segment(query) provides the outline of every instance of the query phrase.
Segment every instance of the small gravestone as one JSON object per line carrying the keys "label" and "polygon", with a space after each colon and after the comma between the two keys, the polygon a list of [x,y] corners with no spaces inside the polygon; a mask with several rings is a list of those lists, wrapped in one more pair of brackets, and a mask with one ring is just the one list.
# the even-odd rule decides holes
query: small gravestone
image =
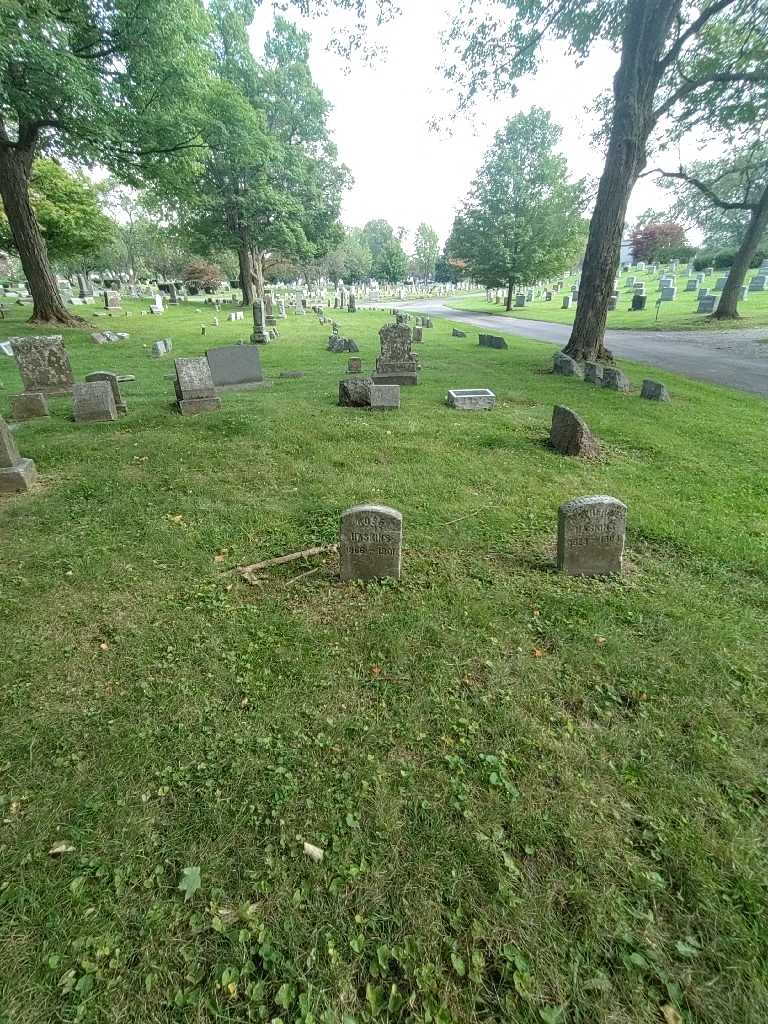
{"label": "small gravestone", "polygon": [[686,283],[685,292],[693,292],[697,290],[698,286],[697,280],[694,278],[689,278]]}
{"label": "small gravestone", "polygon": [[12,350],[18,366],[25,392],[41,392],[47,396],[71,394],[74,383],[74,379],[68,355],[62,343],[62,335],[43,336],[16,337],[10,339]]}
{"label": "small gravestone", "polygon": [[266,329],[265,318],[265,309],[263,300],[259,299],[253,303],[253,312],[254,328],[250,338],[251,342],[255,344],[267,344],[270,340],[270,332]]}
{"label": "small gravestone", "polygon": [[172,339],[167,338],[165,339],[161,339],[153,343],[151,355],[155,358],[161,358],[172,351]]}
{"label": "small gravestone", "polygon": [[699,288],[697,295],[697,301],[701,302],[700,301],[708,296],[709,296],[709,292],[707,288]]}
{"label": "small gravestone", "polygon": [[627,393],[631,391],[631,383],[621,370],[615,367],[605,367],[603,371],[602,386],[611,390]]}
{"label": "small gravestone", "polygon": [[359,351],[358,345],[351,339],[344,338],[334,334],[329,337],[327,351],[338,353],[355,353]]}
{"label": "small gravestone", "polygon": [[518,293],[515,297],[515,304],[514,302],[515,307],[524,307],[526,304],[526,296],[522,293]]}
{"label": "small gravestone", "polygon": [[118,419],[118,414],[111,385],[108,381],[101,380],[93,382],[75,383],[73,390],[73,409],[75,422],[81,423],[88,422],[109,422]]}
{"label": "small gravestone", "polygon": [[698,301],[697,313],[710,314],[714,312],[717,300],[717,296],[713,295],[706,295]]}
{"label": "small gravestone", "polygon": [[646,378],[643,382],[641,392],[641,398],[656,401],[670,401],[670,396],[664,384]]}
{"label": "small gravestone", "polygon": [[189,357],[175,359],[176,378],[175,387],[179,412],[183,415],[193,415],[204,412],[220,409],[220,399],[216,396],[210,367],[206,357]]}
{"label": "small gravestone", "polygon": [[759,273],[750,280],[748,288],[749,292],[760,292],[768,290],[768,275],[764,273]]}
{"label": "small gravestone", "polygon": [[502,337],[484,334],[479,334],[479,347],[482,347],[504,350],[508,349],[508,344]]}
{"label": "small gravestone", "polygon": [[632,311],[642,311],[646,309],[647,301],[647,295],[641,293],[633,294],[631,308]]}
{"label": "small gravestone", "polygon": [[720,292],[724,289],[727,279],[726,277],[721,277],[717,279],[713,289],[716,292]]}
{"label": "small gravestone", "polygon": [[339,382],[339,398],[338,402],[339,406],[350,407],[369,407],[371,403],[370,398],[371,387],[374,386],[374,381],[370,378],[362,378],[358,379],[346,379]]}
{"label": "small gravestone", "polygon": [[253,346],[244,344],[229,345],[207,350],[206,355],[215,387],[231,388],[246,387],[263,383],[264,379],[261,366],[259,349]]}
{"label": "small gravestone", "polygon": [[386,385],[374,383],[370,386],[369,393],[370,408],[383,410],[400,408],[400,385]]}
{"label": "small gravestone", "polygon": [[496,400],[495,394],[489,389],[476,388],[478,389],[453,389],[448,391],[446,401],[449,407],[466,411],[490,410],[494,408]]}
{"label": "small gravestone", "polygon": [[583,368],[577,361],[563,352],[558,352],[553,359],[553,374],[574,377],[583,377]]}
{"label": "small gravestone", "polygon": [[423,343],[423,327],[419,326],[414,326],[412,334],[412,343]]}
{"label": "small gravestone", "polygon": [[612,497],[599,495],[574,499],[560,506],[558,517],[558,537],[557,568],[568,575],[600,576],[621,573],[625,541],[627,508],[623,503]]}
{"label": "small gravestone", "polygon": [[598,363],[589,361],[584,363],[584,381],[592,383],[601,384],[603,380],[604,369],[602,365]]}
{"label": "small gravestone", "polygon": [[339,547],[341,580],[400,578],[403,525],[402,516],[399,511],[385,506],[364,504],[347,509],[341,516],[340,542]]}
{"label": "small gravestone", "polygon": [[100,345],[117,343],[126,340],[131,336],[125,332],[104,331],[92,333],[90,337],[93,342]]}
{"label": "small gravestone", "polygon": [[616,296],[611,295],[608,300],[607,309],[610,313],[610,311],[615,311],[617,307],[617,300]]}
{"label": "small gravestone", "polygon": [[35,418],[48,417],[49,411],[46,396],[41,392],[25,392],[25,393],[11,397],[11,411],[13,419],[18,422]]}
{"label": "small gravestone", "polygon": [[452,333],[452,338],[466,338],[466,333],[458,329],[453,328]]}
{"label": "small gravestone", "polygon": [[112,372],[104,371],[97,371],[87,374],[85,378],[86,383],[90,383],[98,381],[106,381],[111,387],[115,404],[118,414],[123,415],[127,415],[127,405],[120,391],[118,375]]}
{"label": "small gravestone", "polygon": [[676,299],[677,289],[675,286],[666,286],[661,289],[660,301],[673,301]]}
{"label": "small gravestone", "polygon": [[118,310],[121,308],[120,293],[113,290],[106,290],[104,293],[104,304],[106,310]]}
{"label": "small gravestone", "polygon": [[272,327],[276,326],[277,320],[274,314],[274,308],[273,299],[271,293],[267,292],[264,297],[264,324],[268,327]]}
{"label": "small gravestone", "polygon": [[350,293],[348,303],[348,313],[354,313],[357,311],[356,302],[356,298],[354,294]]}
{"label": "small gravestone", "polygon": [[570,295],[565,295],[562,299],[562,309],[567,310],[571,308],[572,299]]}
{"label": "small gravestone", "polygon": [[550,435],[550,444],[557,451],[565,455],[589,458],[596,457],[600,450],[598,441],[591,432],[583,419],[567,407],[561,406],[554,406]]}
{"label": "small gravestone", "polygon": [[21,457],[12,434],[4,420],[0,416],[0,494],[4,494],[28,491],[37,478],[37,472],[33,461]]}
{"label": "small gravestone", "polygon": [[412,333],[410,328],[404,323],[383,326],[379,333],[382,354],[377,358],[374,379],[376,384],[418,385],[418,364],[411,350]]}
{"label": "small gravestone", "polygon": [[352,358],[348,360],[347,369],[347,373],[358,373],[362,372],[362,358]]}

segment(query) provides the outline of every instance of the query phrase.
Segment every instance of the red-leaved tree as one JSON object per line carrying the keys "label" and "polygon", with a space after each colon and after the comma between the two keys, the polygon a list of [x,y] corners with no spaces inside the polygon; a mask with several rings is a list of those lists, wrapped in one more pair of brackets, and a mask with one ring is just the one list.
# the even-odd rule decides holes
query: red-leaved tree
{"label": "red-leaved tree", "polygon": [[635,229],[631,235],[631,244],[634,261],[656,261],[663,258],[666,254],[687,246],[688,243],[684,227],[677,223],[670,221],[650,223]]}

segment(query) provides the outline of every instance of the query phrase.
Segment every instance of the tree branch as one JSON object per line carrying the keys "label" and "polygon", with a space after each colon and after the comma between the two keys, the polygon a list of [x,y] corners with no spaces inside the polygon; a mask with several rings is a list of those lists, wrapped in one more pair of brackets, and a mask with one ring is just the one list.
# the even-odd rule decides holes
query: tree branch
{"label": "tree branch", "polygon": [[691,175],[687,174],[683,171],[671,172],[660,169],[655,169],[644,173],[649,174],[657,173],[666,178],[681,180],[695,187],[714,205],[721,209],[730,211],[737,210],[753,211],[758,204],[754,202],[742,201],[743,202],[722,200],[714,191],[710,185]]}
{"label": "tree branch", "polygon": [[698,33],[710,19],[732,4],[736,0],[716,0],[711,7],[705,9],[677,39],[666,55],[658,63],[662,71],[666,70],[677,58],[686,42]]}
{"label": "tree branch", "polygon": [[654,112],[654,117],[657,121],[668,112],[676,103],[685,98],[699,88],[709,85],[719,83],[725,84],[729,83],[748,82],[763,84],[768,82],[768,70],[762,72],[716,73],[699,80],[687,80],[685,84],[678,89],[658,108]]}

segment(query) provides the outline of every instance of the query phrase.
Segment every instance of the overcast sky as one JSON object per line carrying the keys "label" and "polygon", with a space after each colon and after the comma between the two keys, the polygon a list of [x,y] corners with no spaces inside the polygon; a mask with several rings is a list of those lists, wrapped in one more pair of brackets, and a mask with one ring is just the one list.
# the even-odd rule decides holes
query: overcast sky
{"label": "overcast sky", "polygon": [[[412,233],[422,220],[434,226],[443,241],[450,231],[456,206],[464,196],[493,137],[510,115],[536,105],[546,108],[564,131],[559,150],[566,155],[572,176],[600,176],[603,154],[590,143],[596,120],[590,109],[600,93],[609,88],[619,60],[607,46],[600,46],[580,68],[558,45],[547,46],[544,63],[536,77],[522,80],[517,97],[493,101],[482,99],[474,115],[450,119],[456,104],[439,69],[444,56],[440,35],[456,6],[455,0],[400,0],[405,12],[389,25],[370,31],[371,38],[385,45],[388,52],[369,67],[354,58],[349,64],[326,49],[331,32],[338,29],[339,17],[300,22],[312,35],[311,65],[314,77],[333,106],[331,126],[342,160],[351,170],[355,183],[344,199],[342,219],[349,226],[359,226],[373,218],[384,218]],[[629,221],[648,208],[662,209],[669,204],[669,196],[649,179],[641,179],[633,193],[628,215]],[[259,13],[251,35],[253,52],[260,57],[264,34],[273,20],[268,1]],[[431,131],[428,124],[436,115],[446,126],[438,132]],[[696,155],[696,147],[689,146],[685,156]]]}

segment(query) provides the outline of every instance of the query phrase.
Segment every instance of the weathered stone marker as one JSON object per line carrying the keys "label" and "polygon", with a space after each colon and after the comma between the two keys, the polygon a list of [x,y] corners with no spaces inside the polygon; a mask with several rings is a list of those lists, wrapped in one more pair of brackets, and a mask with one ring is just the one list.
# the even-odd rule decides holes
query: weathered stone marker
{"label": "weathered stone marker", "polygon": [[43,336],[15,337],[10,339],[12,351],[17,363],[25,392],[41,392],[47,396],[71,394],[74,384],[74,378],[68,355],[62,343],[62,335]]}
{"label": "weathered stone marker", "polygon": [[377,358],[374,382],[379,384],[418,385],[418,363],[411,349],[412,333],[410,327],[403,323],[385,325],[379,332],[381,347],[381,355]]}
{"label": "weathered stone marker", "polygon": [[553,359],[553,373],[559,375],[578,377],[583,377],[583,367],[575,360],[563,352],[558,352]]}
{"label": "weathered stone marker", "polygon": [[17,422],[48,416],[49,412],[46,396],[41,392],[27,392],[22,394],[11,397],[11,409],[13,419]]}
{"label": "weathered stone marker", "polygon": [[361,504],[348,509],[342,513],[339,550],[340,562],[341,580],[361,579],[400,578],[403,524],[401,513],[393,508],[371,504]]}
{"label": "weathered stone marker", "polygon": [[502,337],[484,334],[480,334],[478,343],[480,347],[484,347],[496,349],[508,349],[508,344]]}
{"label": "weathered stone marker", "polygon": [[601,384],[603,380],[604,368],[602,365],[596,362],[585,362],[584,367],[584,381],[592,383]]}
{"label": "weathered stone marker", "polygon": [[625,541],[627,508],[621,501],[609,496],[587,496],[574,499],[560,506],[558,517],[558,537],[557,560],[558,569],[569,575],[579,575],[594,576],[621,573]]}
{"label": "weathered stone marker", "polygon": [[206,355],[215,387],[242,388],[263,383],[264,379],[260,359],[260,350],[253,345],[237,344],[207,350]]}
{"label": "weathered stone marker", "polygon": [[599,444],[583,419],[570,409],[563,406],[554,406],[550,435],[550,443],[553,448],[562,454],[572,456],[579,456],[587,458],[596,457],[600,450]]}
{"label": "weathered stone marker", "polygon": [[358,373],[362,372],[362,359],[359,357],[348,359],[347,370],[348,373]]}
{"label": "weathered stone marker", "polygon": [[74,384],[73,395],[73,411],[75,421],[79,423],[88,422],[109,422],[118,419],[118,413],[110,382],[105,380]]}
{"label": "weathered stone marker", "polygon": [[606,366],[603,370],[602,385],[607,389],[628,393],[631,391],[631,384],[629,380],[622,371],[615,367]]}
{"label": "weathered stone marker", "polygon": [[650,379],[644,379],[641,392],[641,398],[656,401],[670,401],[670,397],[666,387],[663,383],[657,382]]}
{"label": "weathered stone marker", "polygon": [[120,390],[119,383],[119,379],[116,373],[105,371],[96,371],[86,375],[85,380],[88,383],[99,381],[106,381],[111,387],[116,408],[119,415],[127,415],[127,405]]}
{"label": "weathered stone marker", "polygon": [[0,493],[11,493],[28,491],[37,478],[37,474],[34,462],[29,459],[25,459],[20,456],[14,439],[5,421],[0,416]]}
{"label": "weathered stone marker", "polygon": [[203,412],[217,410],[220,406],[220,401],[215,392],[209,361],[204,357],[175,358],[176,379],[175,386],[179,412],[183,415],[192,415]]}
{"label": "weathered stone marker", "polygon": [[359,379],[346,379],[339,382],[339,398],[338,402],[339,406],[352,407],[367,407],[371,405],[370,396],[370,391],[375,382],[370,378],[361,378]]}
{"label": "weathered stone marker", "polygon": [[370,387],[369,394],[370,408],[382,410],[400,408],[400,386],[388,384],[386,385],[374,383]]}
{"label": "weathered stone marker", "polygon": [[496,400],[495,394],[489,389],[479,388],[475,389],[452,389],[447,392],[446,401],[449,407],[461,410],[470,411],[490,410],[494,408]]}

